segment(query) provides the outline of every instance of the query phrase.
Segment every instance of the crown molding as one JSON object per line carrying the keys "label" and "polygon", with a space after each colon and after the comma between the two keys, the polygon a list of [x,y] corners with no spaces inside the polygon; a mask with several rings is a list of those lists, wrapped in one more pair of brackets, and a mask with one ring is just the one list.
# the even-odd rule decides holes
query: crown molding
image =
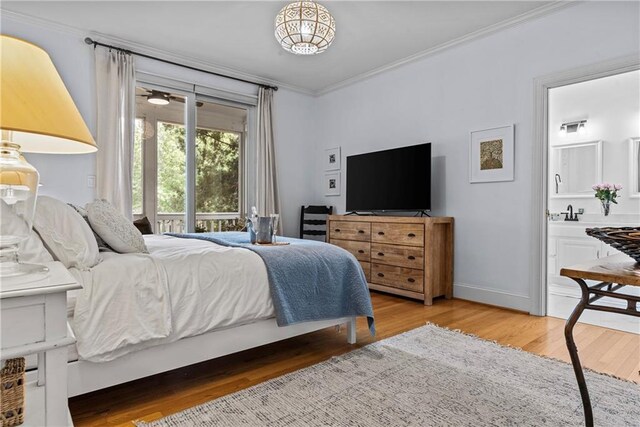
{"label": "crown molding", "polygon": [[520,24],[552,13],[558,10],[584,2],[584,0],[557,0],[551,3],[468,34],[458,38],[371,70],[346,79],[318,90],[312,90],[259,76],[192,57],[152,47],[98,32],[87,32],[75,27],[28,15],[2,9],[2,17],[83,38],[89,36],[99,41],[153,56],[214,72],[253,81],[259,84],[273,85],[303,94],[317,97],[354,84],[373,77],[377,75],[414,62],[456,46],[458,46]]}
{"label": "crown molding", "polygon": [[269,79],[228,67],[191,57],[137,43],[114,36],[93,31],[88,32],[79,28],[24,14],[2,9],[2,17],[21,23],[28,24],[55,31],[83,39],[88,36],[97,41],[149,55],[209,71],[252,81],[256,83],[275,86],[311,96],[317,95],[315,91],[282,82],[277,80]]}
{"label": "crown molding", "polygon": [[579,3],[583,3],[583,0],[557,0],[552,3],[533,9],[527,12],[508,19],[457,38],[436,46],[401,59],[387,64],[372,70],[349,78],[321,89],[314,92],[315,96],[321,96],[342,88],[349,86],[377,75],[414,62],[443,51],[498,32],[505,29],[516,26],[520,24],[552,13],[556,11]]}

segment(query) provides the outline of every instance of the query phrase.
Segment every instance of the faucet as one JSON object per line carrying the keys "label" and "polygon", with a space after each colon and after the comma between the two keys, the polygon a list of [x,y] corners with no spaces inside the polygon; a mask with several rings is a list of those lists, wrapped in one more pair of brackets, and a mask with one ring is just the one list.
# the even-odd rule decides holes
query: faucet
{"label": "faucet", "polygon": [[570,203],[567,208],[568,212],[562,212],[565,214],[565,218],[564,221],[579,221],[578,216],[579,213],[574,213],[572,205]]}
{"label": "faucet", "polygon": [[556,173],[554,178],[555,182],[555,193],[558,194],[559,192],[559,183],[563,182],[561,180],[560,174]]}

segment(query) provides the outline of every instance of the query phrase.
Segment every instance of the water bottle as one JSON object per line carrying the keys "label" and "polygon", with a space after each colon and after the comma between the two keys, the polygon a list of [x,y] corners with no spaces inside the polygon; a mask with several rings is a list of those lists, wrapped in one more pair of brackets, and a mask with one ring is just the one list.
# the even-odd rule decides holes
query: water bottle
{"label": "water bottle", "polygon": [[252,244],[256,243],[256,236],[255,227],[257,224],[256,222],[258,217],[257,213],[257,209],[254,205],[251,210],[252,211],[251,215],[248,219],[247,229],[248,231],[250,240]]}

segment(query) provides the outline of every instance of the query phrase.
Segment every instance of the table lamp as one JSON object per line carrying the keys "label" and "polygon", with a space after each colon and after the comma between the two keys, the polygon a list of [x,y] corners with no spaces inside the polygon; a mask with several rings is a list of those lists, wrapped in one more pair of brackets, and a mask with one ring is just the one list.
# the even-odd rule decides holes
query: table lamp
{"label": "table lamp", "polygon": [[0,128],[2,139],[0,143],[0,278],[47,272],[46,267],[33,264],[19,263],[18,245],[31,236],[38,188],[39,176],[38,171],[24,159],[21,152],[56,154],[89,153],[98,150],[95,142],[48,54],[41,48],[23,40],[0,34]]}

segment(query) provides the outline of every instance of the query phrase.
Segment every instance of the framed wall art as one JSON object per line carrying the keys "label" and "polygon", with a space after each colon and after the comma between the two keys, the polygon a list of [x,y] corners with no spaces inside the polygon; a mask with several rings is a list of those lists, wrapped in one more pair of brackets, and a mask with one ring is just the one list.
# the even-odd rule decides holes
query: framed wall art
{"label": "framed wall art", "polygon": [[514,175],[515,150],[514,143],[514,125],[499,127],[477,131],[471,131],[470,136],[469,159],[469,179],[470,183],[475,183],[509,181],[514,181]]}
{"label": "framed wall art", "polygon": [[337,170],[341,170],[341,150],[339,146],[335,148],[325,150],[325,171]]}
{"label": "framed wall art", "polygon": [[340,194],[341,183],[340,182],[340,172],[330,173],[324,175],[324,180],[325,196],[339,196]]}

